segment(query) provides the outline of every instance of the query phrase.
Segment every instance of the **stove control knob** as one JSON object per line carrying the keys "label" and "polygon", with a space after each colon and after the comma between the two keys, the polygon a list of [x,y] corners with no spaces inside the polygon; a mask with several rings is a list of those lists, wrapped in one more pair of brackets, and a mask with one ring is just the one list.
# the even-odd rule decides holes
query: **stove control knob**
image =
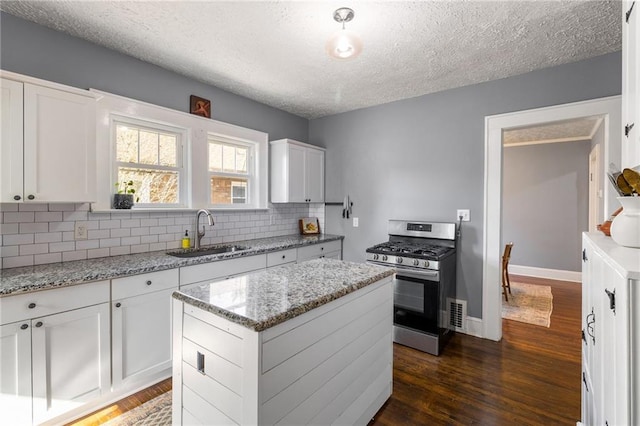
{"label": "stove control knob", "polygon": [[383,255],[382,257],[382,261],[387,261],[388,258],[387,255]]}
{"label": "stove control knob", "polygon": [[418,259],[414,259],[413,264],[414,266],[418,266],[419,265],[419,261]]}
{"label": "stove control knob", "polygon": [[378,254],[374,254],[373,256],[373,260],[378,260],[379,256]]}
{"label": "stove control knob", "polygon": [[396,263],[400,264],[403,263],[403,258],[401,257],[397,257],[396,259]]}
{"label": "stove control knob", "polygon": [[428,267],[429,265],[429,261],[427,260],[425,260],[424,265],[424,267]]}

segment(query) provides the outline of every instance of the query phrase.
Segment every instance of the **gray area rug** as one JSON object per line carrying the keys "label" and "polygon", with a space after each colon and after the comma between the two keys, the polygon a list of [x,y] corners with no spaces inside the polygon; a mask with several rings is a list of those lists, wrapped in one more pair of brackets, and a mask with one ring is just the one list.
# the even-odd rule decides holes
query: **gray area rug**
{"label": "gray area rug", "polygon": [[172,422],[172,392],[169,391],[165,393],[105,423],[103,425],[114,426],[170,426]]}
{"label": "gray area rug", "polygon": [[509,300],[507,303],[502,295],[502,318],[513,320],[545,327],[550,327],[551,314],[553,307],[552,300],[553,298],[550,286],[528,284],[512,282],[511,287],[512,294],[509,295]]}

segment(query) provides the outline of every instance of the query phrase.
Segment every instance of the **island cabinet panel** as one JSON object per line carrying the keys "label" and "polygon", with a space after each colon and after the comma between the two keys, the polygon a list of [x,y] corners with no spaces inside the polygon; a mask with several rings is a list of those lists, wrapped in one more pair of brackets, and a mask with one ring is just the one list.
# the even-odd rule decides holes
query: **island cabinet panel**
{"label": "island cabinet panel", "polygon": [[187,284],[197,283],[203,281],[230,277],[235,275],[247,273],[248,272],[266,268],[267,263],[265,254],[230,259],[222,261],[206,263],[190,266],[180,268],[180,285],[181,287]]}
{"label": "island cabinet panel", "polygon": [[175,424],[258,424],[262,425],[289,424],[366,424],[391,394],[393,353],[392,338],[393,290],[390,276],[260,332],[243,326],[179,300],[174,300],[174,340],[181,343],[174,346],[173,408]]}

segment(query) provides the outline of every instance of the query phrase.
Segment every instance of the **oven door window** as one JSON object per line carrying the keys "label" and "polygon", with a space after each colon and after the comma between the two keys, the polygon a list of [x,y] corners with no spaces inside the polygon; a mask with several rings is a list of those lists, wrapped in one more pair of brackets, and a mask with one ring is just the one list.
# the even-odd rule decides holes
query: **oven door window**
{"label": "oven door window", "polygon": [[400,325],[422,331],[433,333],[438,333],[438,293],[439,283],[433,281],[423,280],[411,277],[402,276],[398,272],[394,282],[394,323]]}

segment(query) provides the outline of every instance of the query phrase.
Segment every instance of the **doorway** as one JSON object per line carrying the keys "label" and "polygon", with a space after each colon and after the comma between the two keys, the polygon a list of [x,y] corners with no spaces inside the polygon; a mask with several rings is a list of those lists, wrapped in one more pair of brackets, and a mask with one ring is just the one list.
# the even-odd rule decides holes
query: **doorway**
{"label": "doorway", "polygon": [[[483,301],[482,336],[492,340],[500,340],[502,336],[500,271],[502,207],[502,182],[503,134],[505,130],[526,127],[541,123],[599,116],[603,119],[604,131],[603,158],[604,164],[615,163],[620,164],[621,150],[620,142],[621,104],[620,96],[606,98],[485,117],[485,163],[483,255]],[[604,210],[608,211],[615,206],[615,195],[612,188],[603,185]]]}

